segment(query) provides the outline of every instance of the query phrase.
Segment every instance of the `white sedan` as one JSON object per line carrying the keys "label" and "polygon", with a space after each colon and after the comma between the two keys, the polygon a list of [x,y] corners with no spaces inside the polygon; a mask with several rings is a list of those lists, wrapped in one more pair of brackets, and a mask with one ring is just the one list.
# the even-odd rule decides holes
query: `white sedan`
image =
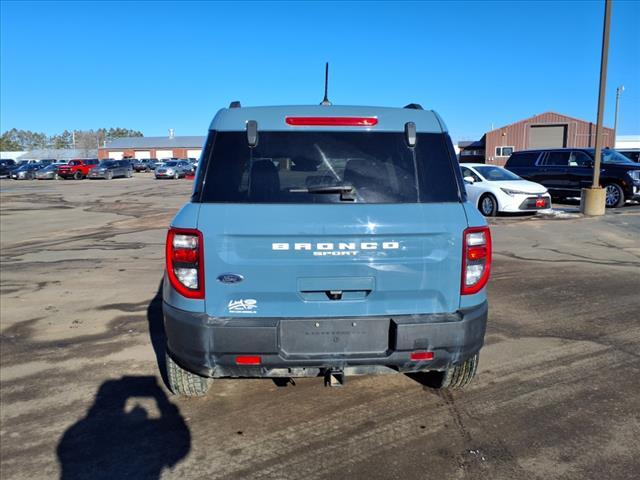
{"label": "white sedan", "polygon": [[551,209],[551,198],[547,190],[543,185],[525,180],[506,169],[495,165],[469,163],[460,165],[466,188],[468,198],[484,216],[494,216],[499,212],[533,212]]}

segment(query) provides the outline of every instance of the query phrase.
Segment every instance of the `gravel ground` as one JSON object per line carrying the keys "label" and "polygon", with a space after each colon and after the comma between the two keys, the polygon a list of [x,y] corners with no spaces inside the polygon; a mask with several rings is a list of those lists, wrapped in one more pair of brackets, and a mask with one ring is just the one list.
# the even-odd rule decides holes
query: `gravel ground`
{"label": "gravel ground", "polygon": [[[0,181],[1,300],[0,305],[0,472],[3,479],[75,478],[280,479],[551,479],[636,479],[640,470],[640,323],[640,206],[629,206],[596,219],[574,215],[500,217],[491,221],[495,252],[490,292],[490,320],[477,378],[468,389],[453,393],[434,393],[404,375],[354,377],[341,389],[324,388],[320,379],[298,379],[295,386],[279,387],[269,380],[218,380],[204,399],[182,399],[170,396],[160,373],[163,339],[159,285],[162,277],[164,232],[173,214],[190,195],[190,181],[155,181],[149,174],[136,174],[134,178],[109,181]],[[564,212],[575,213],[576,205],[564,205]]]}

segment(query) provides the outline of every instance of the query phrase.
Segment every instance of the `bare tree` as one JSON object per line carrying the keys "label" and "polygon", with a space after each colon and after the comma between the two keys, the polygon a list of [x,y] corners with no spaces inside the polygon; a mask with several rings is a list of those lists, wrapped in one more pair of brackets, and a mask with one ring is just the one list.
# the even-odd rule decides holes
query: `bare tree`
{"label": "bare tree", "polygon": [[75,143],[76,149],[78,149],[84,157],[89,157],[92,153],[96,151],[99,145],[99,133],[92,130],[86,131],[75,131]]}

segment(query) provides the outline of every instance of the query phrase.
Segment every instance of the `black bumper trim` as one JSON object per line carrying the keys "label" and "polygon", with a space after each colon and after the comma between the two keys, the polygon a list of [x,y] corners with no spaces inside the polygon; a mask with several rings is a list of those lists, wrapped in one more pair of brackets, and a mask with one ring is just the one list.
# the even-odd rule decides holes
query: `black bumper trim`
{"label": "black bumper trim", "polygon": [[[204,313],[195,313],[177,309],[163,302],[164,319],[168,350],[173,359],[187,370],[209,377],[227,377],[316,376],[321,369],[334,368],[385,367],[402,373],[427,369],[442,370],[463,361],[478,352],[483,345],[489,305],[485,302],[477,306],[448,314],[435,314],[332,318],[221,318],[211,317]],[[337,353],[303,353],[289,354],[281,349],[280,323],[285,320],[297,320],[302,322],[329,321],[365,322],[369,320],[384,321],[388,323],[388,349],[383,352],[352,351]],[[261,355],[261,365],[255,367],[239,366],[235,364],[235,356],[244,354]],[[410,361],[410,353],[416,350],[434,351],[434,360],[416,362]]]}

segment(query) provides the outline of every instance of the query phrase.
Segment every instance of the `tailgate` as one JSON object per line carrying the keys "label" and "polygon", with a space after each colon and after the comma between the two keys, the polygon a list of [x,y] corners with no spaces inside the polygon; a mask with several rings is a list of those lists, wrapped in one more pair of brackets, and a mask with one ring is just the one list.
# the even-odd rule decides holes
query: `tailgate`
{"label": "tailgate", "polygon": [[460,299],[462,232],[468,223],[461,203],[424,204],[301,205],[247,204],[202,204],[197,225],[204,238],[206,306],[207,314],[218,317],[338,317],[453,312],[458,310]]}

